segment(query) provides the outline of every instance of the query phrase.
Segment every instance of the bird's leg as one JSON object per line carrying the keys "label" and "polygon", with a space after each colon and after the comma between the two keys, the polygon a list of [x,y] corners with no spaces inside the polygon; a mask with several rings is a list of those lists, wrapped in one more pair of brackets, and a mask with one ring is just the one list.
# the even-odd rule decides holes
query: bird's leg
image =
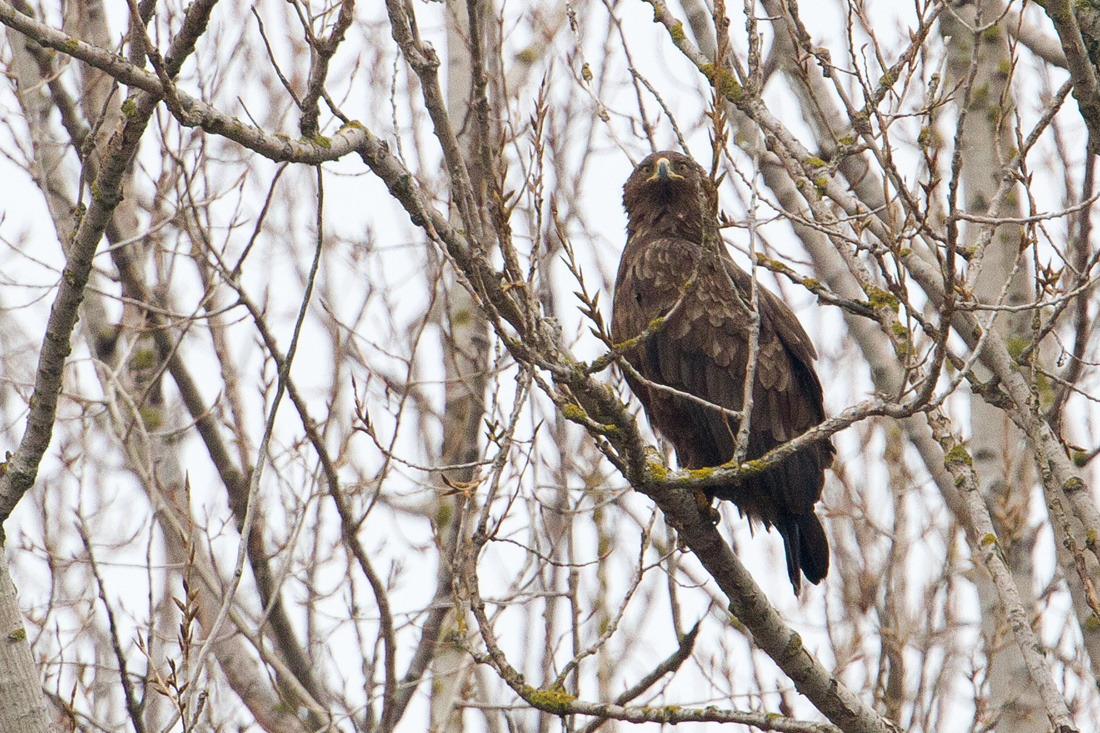
{"label": "bird's leg", "polygon": [[694,493],[697,506],[701,514],[713,525],[717,526],[721,519],[720,513],[716,508],[712,507],[712,498],[701,489],[695,488]]}

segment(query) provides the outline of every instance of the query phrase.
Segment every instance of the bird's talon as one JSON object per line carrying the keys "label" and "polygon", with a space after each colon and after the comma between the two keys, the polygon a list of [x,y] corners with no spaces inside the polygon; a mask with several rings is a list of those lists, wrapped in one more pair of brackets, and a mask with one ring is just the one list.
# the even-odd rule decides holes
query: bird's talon
{"label": "bird's talon", "polygon": [[721,520],[721,514],[712,504],[713,499],[704,491],[700,489],[694,489],[694,496],[697,507],[701,515],[710,522],[711,525],[717,526]]}

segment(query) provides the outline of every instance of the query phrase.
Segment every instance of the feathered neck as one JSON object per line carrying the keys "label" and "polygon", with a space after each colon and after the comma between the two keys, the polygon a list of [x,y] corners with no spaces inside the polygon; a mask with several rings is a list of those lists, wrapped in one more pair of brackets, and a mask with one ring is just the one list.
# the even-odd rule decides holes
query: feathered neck
{"label": "feathered neck", "polygon": [[[623,201],[628,217],[627,231],[629,240],[640,238],[675,237],[702,244],[704,218],[701,213],[699,192],[694,182],[689,179],[682,181],[647,181],[635,186],[626,186]],[[713,221],[716,213],[712,210],[709,218]]]}

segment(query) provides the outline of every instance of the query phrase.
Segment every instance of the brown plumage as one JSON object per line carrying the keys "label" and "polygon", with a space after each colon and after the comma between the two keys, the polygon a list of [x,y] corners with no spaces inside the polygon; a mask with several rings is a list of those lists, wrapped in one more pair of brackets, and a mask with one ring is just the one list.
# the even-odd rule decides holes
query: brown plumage
{"label": "brown plumage", "polygon": [[[648,382],[673,388],[729,410],[741,411],[751,328],[751,277],[734,264],[719,237],[715,220],[717,194],[702,168],[688,157],[666,150],[643,159],[625,184],[623,201],[628,215],[628,240],[621,259],[615,289],[611,331],[616,344],[638,336],[659,316],[665,319],[659,328],[639,345],[624,352],[625,359]],[[773,294],[758,285],[760,326],[747,459],[754,459],[824,421],[822,389],[811,362],[816,358],[814,347],[792,311]],[[710,495],[735,502],[743,515],[778,529],[784,540],[789,577],[797,595],[803,574],[815,585],[828,574],[829,544],[813,506],[821,497],[825,470],[832,462],[834,450],[829,441],[819,441],[756,477],[708,489]],[[673,395],[627,374],[627,381],[644,406],[653,426],[673,444],[682,467],[692,469],[722,465],[733,457],[739,421],[711,407]],[[701,246],[706,225],[717,246],[706,250]],[[703,217],[699,192],[711,210]]]}

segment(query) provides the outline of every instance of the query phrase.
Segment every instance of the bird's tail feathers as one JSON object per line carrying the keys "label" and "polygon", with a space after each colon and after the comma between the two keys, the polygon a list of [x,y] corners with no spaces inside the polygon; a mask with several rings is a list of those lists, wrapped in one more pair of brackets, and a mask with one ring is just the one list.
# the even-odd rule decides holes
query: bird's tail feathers
{"label": "bird's tail feathers", "polygon": [[813,584],[817,584],[827,575],[830,555],[828,541],[820,520],[814,512],[802,514],[789,514],[780,518],[776,524],[783,538],[789,578],[794,589],[796,596],[800,594],[802,574]]}
{"label": "bird's tail feathers", "polygon": [[823,527],[817,515],[813,512],[798,516],[800,561],[802,572],[811,583],[816,585],[827,575],[830,562],[830,553],[828,541]]}

